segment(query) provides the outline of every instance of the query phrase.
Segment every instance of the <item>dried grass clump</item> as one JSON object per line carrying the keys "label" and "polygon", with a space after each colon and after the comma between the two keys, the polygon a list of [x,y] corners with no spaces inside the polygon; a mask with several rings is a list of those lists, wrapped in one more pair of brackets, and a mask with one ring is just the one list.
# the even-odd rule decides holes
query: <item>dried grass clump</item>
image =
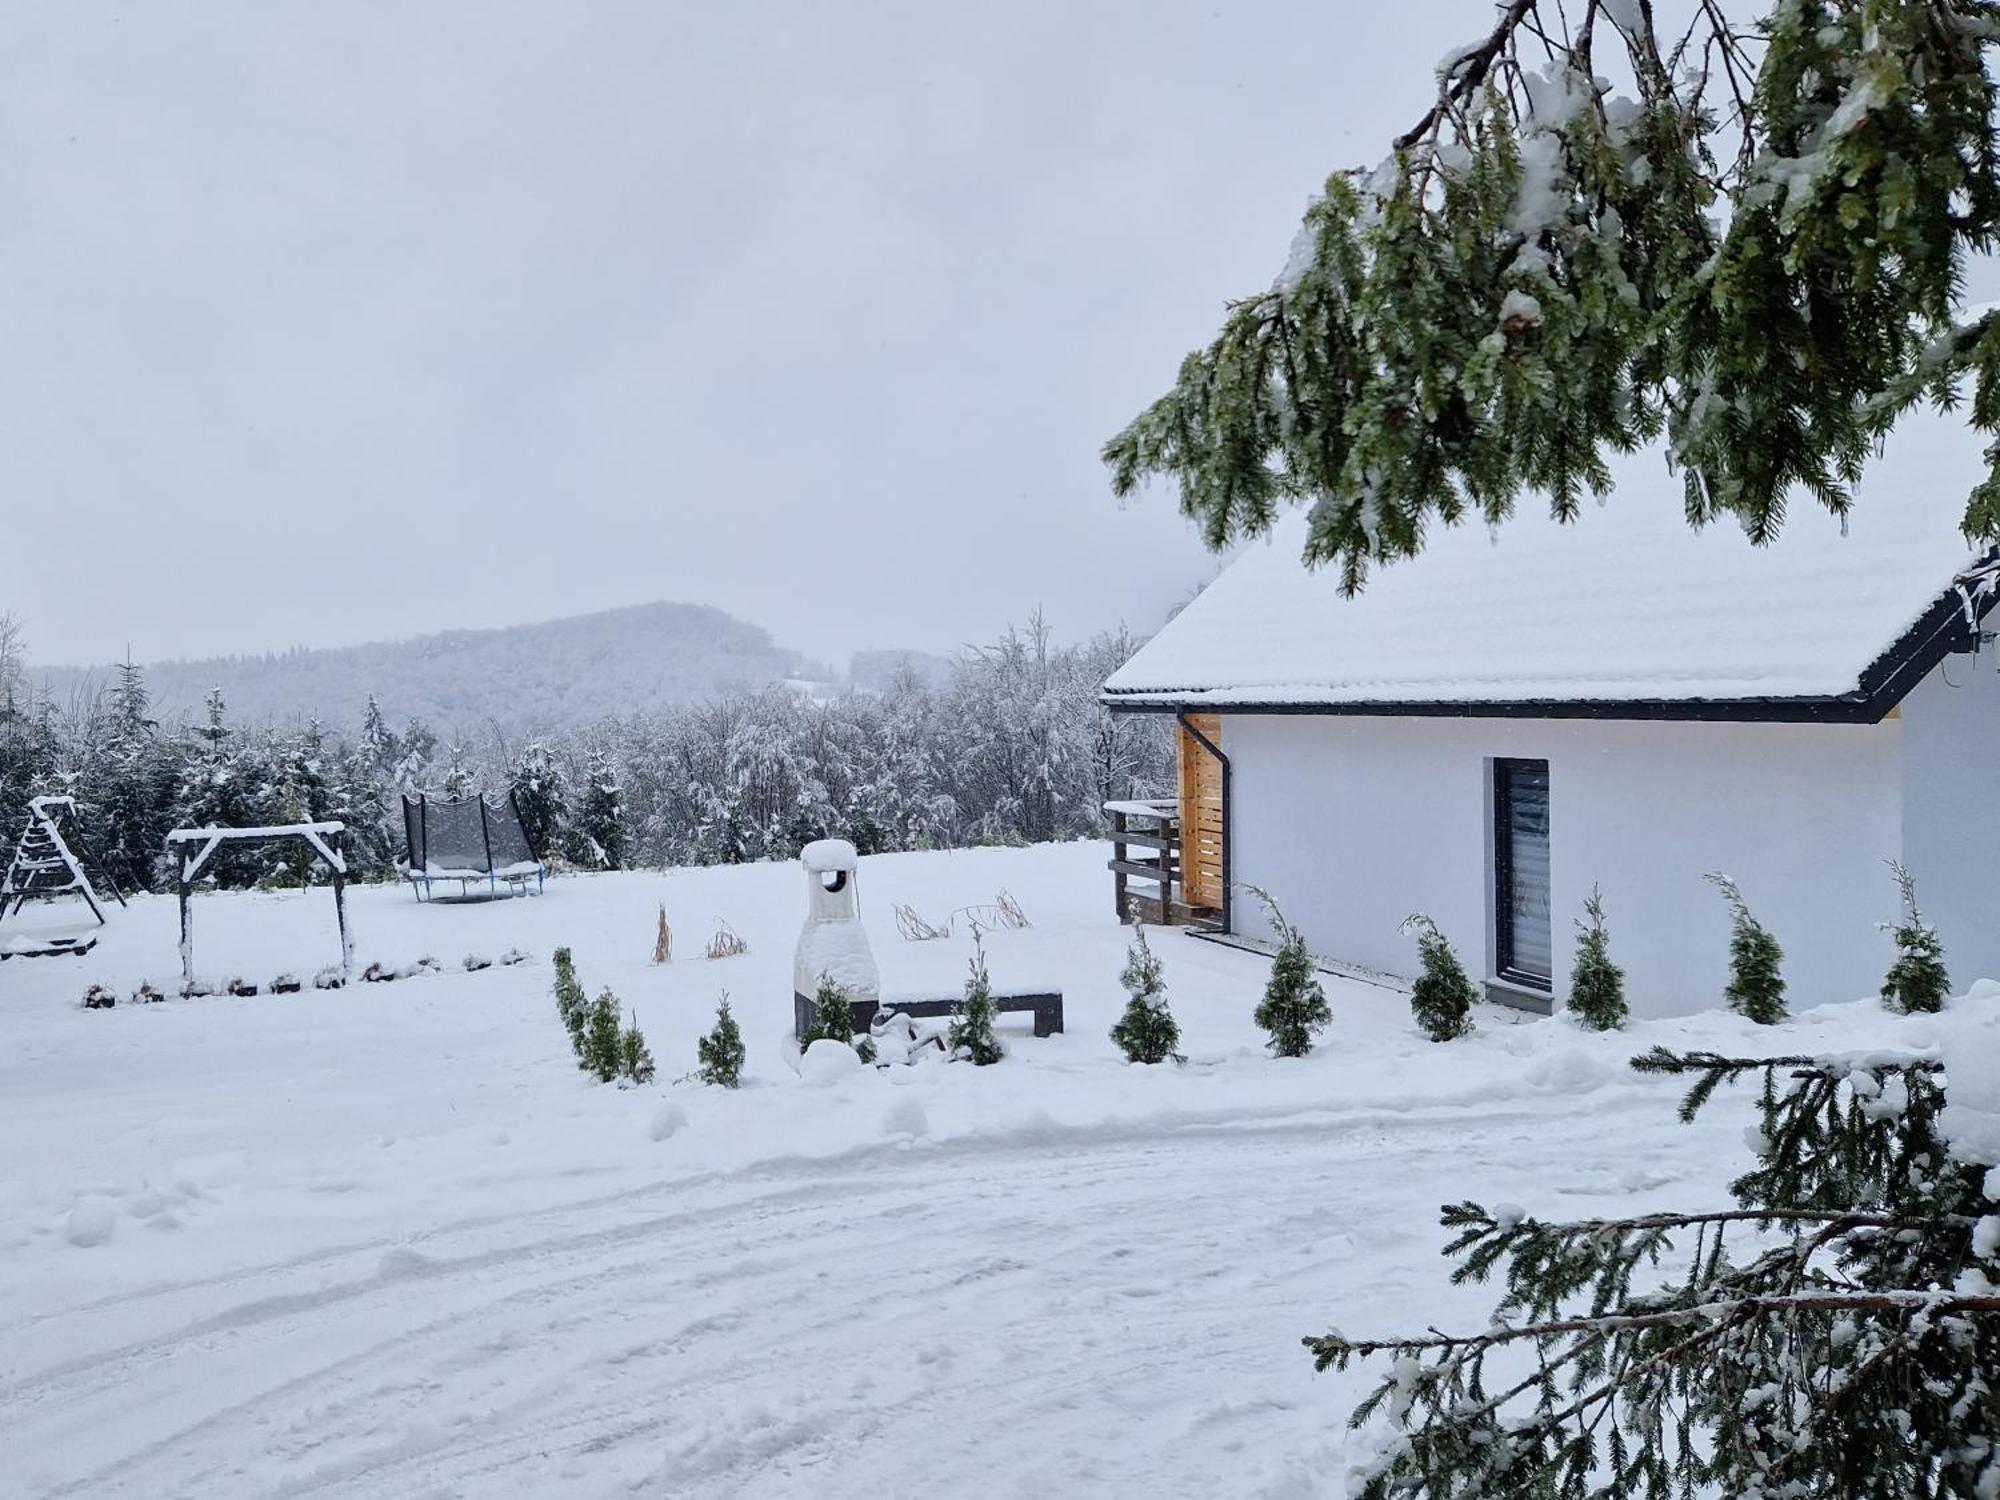
{"label": "dried grass clump", "polygon": [[949,917],[942,926],[933,925],[917,913],[907,903],[894,906],[895,919],[900,935],[907,941],[932,941],[950,937],[951,923]]}
{"label": "dried grass clump", "polygon": [[726,921],[718,920],[718,927],[706,950],[706,957],[711,960],[725,959],[741,955],[747,951],[747,944]]}
{"label": "dried grass clump", "polygon": [[1000,926],[1009,929],[1023,929],[1031,925],[1019,903],[1004,887],[997,894],[995,904]]}
{"label": "dried grass clump", "polygon": [[656,937],[651,961],[656,965],[665,963],[671,960],[673,938],[664,903],[659,906]]}

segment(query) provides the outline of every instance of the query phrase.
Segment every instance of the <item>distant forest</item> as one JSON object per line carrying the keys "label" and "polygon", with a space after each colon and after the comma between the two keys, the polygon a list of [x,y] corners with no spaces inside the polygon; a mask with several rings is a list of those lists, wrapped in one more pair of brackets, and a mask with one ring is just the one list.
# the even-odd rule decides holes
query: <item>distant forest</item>
{"label": "distant forest", "polygon": [[[1172,740],[1156,719],[1109,716],[1097,703],[1098,686],[1139,644],[1123,632],[1063,646],[1039,618],[948,661],[874,662],[878,685],[825,698],[767,684],[634,711],[626,707],[548,734],[510,734],[497,715],[445,734],[419,717],[394,723],[372,696],[355,724],[280,722],[238,714],[224,692],[209,692],[200,714],[162,721],[146,667],[122,666],[100,690],[61,697],[35,688],[18,630],[0,616],[0,817],[10,842],[33,794],[60,793],[76,797],[91,843],[122,884],[158,888],[164,835],[175,826],[235,826],[337,818],[349,826],[350,861],[360,879],[391,877],[402,850],[400,792],[513,794],[536,845],[557,862],[585,868],[662,867],[790,857],[815,837],[847,836],[866,852],[1066,839],[1101,832],[1104,800],[1163,793],[1172,781]],[[300,877],[290,853],[217,867],[220,884],[288,883]]]}
{"label": "distant forest", "polygon": [[[393,723],[420,720],[447,736],[491,727],[513,736],[581,726],[611,715],[753,690],[790,679],[837,680],[835,670],[776,645],[766,631],[712,607],[662,603],[499,629],[455,631],[390,642],[189,661],[143,662],[149,698],[161,718],[201,715],[209,693],[220,690],[233,716],[256,726],[352,716],[357,722],[370,698]],[[39,667],[33,673],[37,693],[63,702],[109,687],[112,667]]]}

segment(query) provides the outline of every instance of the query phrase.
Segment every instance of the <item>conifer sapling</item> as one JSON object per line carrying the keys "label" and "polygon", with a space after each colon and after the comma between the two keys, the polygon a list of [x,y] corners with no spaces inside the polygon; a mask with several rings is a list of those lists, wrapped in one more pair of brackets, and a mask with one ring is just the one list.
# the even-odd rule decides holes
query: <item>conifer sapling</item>
{"label": "conifer sapling", "polygon": [[619,1047],[621,1075],[632,1084],[646,1084],[652,1082],[655,1075],[655,1063],[637,1022],[635,1012],[629,1018],[620,1036]]}
{"label": "conifer sapling", "polygon": [[731,1088],[738,1088],[746,1054],[738,1027],[731,1013],[727,992],[720,999],[715,1027],[697,1042],[698,1075],[704,1084]]}
{"label": "conifer sapling", "polygon": [[1287,921],[1269,893],[1252,887],[1252,891],[1264,904],[1280,940],[1265,993],[1253,1016],[1257,1024],[1268,1032],[1267,1046],[1276,1057],[1305,1057],[1312,1050],[1314,1034],[1331,1022],[1332,1014],[1302,932]]}
{"label": "conifer sapling", "polygon": [[579,1066],[585,1066],[585,1035],[589,1006],[586,996],[576,976],[572,955],[568,947],[558,947],[553,956],[555,974],[554,991],[559,1013],[567,1031]]}
{"label": "conifer sapling", "polygon": [[1732,922],[1730,949],[1731,979],[1724,992],[1731,1008],[1757,1024],[1771,1025],[1788,1019],[1783,999],[1785,984],[1780,971],[1783,954],[1779,944],[1750,913],[1734,881],[1724,874],[1712,873],[1704,877],[1723,894],[1730,907]]}
{"label": "conifer sapling", "polygon": [[799,1038],[801,1049],[809,1047],[817,1040],[834,1040],[848,1047],[854,1044],[850,993],[828,973],[822,973],[814,1000],[815,1020]]}
{"label": "conifer sapling", "polygon": [[1600,892],[1594,887],[1585,905],[1585,918],[1578,921],[1579,936],[1572,971],[1568,1010],[1579,1022],[1597,1031],[1621,1028],[1630,1016],[1623,989],[1623,970],[1609,959],[1607,933]]}
{"label": "conifer sapling", "polygon": [[1474,1029],[1472,1010],[1478,996],[1454,949],[1430,917],[1421,913],[1410,916],[1402,925],[1404,931],[1416,932],[1421,968],[1412,990],[1412,1011],[1417,1024],[1431,1041],[1442,1042],[1464,1037]]}
{"label": "conifer sapling", "polygon": [[602,1082],[610,1082],[618,1077],[621,1069],[621,1041],[620,1006],[613,992],[607,986],[589,1008],[584,1047],[584,1067]]}
{"label": "conifer sapling", "polygon": [[1177,1052],[1180,1031],[1169,1009],[1161,964],[1147,942],[1143,926],[1139,926],[1120,980],[1130,997],[1124,1012],[1111,1029],[1110,1036],[1131,1063],[1157,1064],[1171,1058],[1177,1062],[1184,1061]]}
{"label": "conifer sapling", "polygon": [[954,1058],[964,1058],[981,1067],[999,1062],[1005,1053],[993,1033],[995,1004],[979,934],[974,928],[975,952],[963,998],[954,1015],[947,1037],[948,1050]]}
{"label": "conifer sapling", "polygon": [[1904,1013],[1942,1011],[1950,992],[1950,979],[1942,958],[1942,944],[1936,929],[1922,918],[1915,901],[1913,876],[1899,861],[1891,861],[1903,904],[1904,916],[1902,922],[1883,925],[1895,943],[1897,955],[1888,971],[1881,990],[1882,999],[1891,1009]]}

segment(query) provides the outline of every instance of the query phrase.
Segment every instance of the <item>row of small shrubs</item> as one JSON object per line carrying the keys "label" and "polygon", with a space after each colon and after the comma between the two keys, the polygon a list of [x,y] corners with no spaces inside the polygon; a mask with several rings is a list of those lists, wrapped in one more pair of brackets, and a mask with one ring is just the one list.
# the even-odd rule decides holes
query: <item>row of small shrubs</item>
{"label": "row of small shrubs", "polygon": [[554,950],[555,979],[554,990],[559,1015],[565,1025],[579,1067],[605,1083],[621,1079],[634,1084],[650,1083],[655,1075],[655,1064],[635,1016],[624,1020],[618,999],[608,986],[591,1002],[577,977],[570,949],[564,947]]}
{"label": "row of small shrubs", "polygon": [[[975,927],[974,948],[965,989],[952,1014],[944,1042],[949,1057],[984,1067],[999,1062],[1006,1054],[994,1031],[997,1008],[982,943]],[[850,993],[829,974],[822,974],[814,998],[814,1020],[798,1038],[801,1048],[808,1048],[817,1040],[831,1040],[854,1048],[865,1063],[877,1061],[874,1038],[854,1033]]]}
{"label": "row of small shrubs", "polygon": [[[1280,940],[1267,987],[1254,1015],[1272,1053],[1283,1058],[1309,1055],[1316,1035],[1333,1017],[1302,932],[1287,920],[1267,892],[1249,888],[1265,905]],[[1883,924],[1897,951],[1879,993],[1886,1006],[1902,1013],[1937,1012],[1949,997],[1950,983],[1938,933],[1920,914],[1910,871],[1891,861],[1903,908],[1900,921]],[[1786,1020],[1781,946],[1751,913],[1733,879],[1713,873],[1706,877],[1723,895],[1731,911],[1730,979],[1724,993],[1731,1009],[1760,1025]],[[1472,1009],[1480,996],[1452,945],[1430,917],[1419,912],[1403,922],[1418,944],[1419,972],[1411,991],[1412,1014],[1420,1030],[1432,1041],[1451,1041],[1473,1031]],[[1179,1030],[1168,1007],[1162,970],[1140,927],[1121,977],[1129,1002],[1110,1035],[1129,1061],[1149,1064],[1182,1059],[1177,1052]],[[1581,1025],[1600,1031],[1622,1028],[1629,1019],[1622,969],[1612,961],[1601,893],[1594,888],[1580,919],[1567,1010]]]}

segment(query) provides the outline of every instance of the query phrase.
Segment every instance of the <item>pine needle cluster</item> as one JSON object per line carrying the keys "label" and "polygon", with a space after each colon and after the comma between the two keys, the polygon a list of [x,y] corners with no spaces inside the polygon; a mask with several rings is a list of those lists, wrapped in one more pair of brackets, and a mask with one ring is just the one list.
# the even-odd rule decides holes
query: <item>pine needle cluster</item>
{"label": "pine needle cluster", "polygon": [[1704,877],[1720,891],[1729,905],[1732,922],[1730,949],[1731,979],[1724,992],[1732,1010],[1761,1025],[1777,1024],[1789,1018],[1784,1002],[1785,982],[1781,973],[1783,953],[1779,944],[1751,913],[1733,879],[1717,872]]}
{"label": "pine needle cluster", "polygon": [[1479,996],[1452,946],[1429,916],[1419,913],[1407,918],[1401,928],[1416,933],[1421,969],[1412,989],[1411,1003],[1413,1015],[1420,1029],[1433,1042],[1445,1042],[1468,1035],[1474,1030],[1473,1009]]}
{"label": "pine needle cluster", "polygon": [[1111,1029],[1110,1037],[1131,1063],[1156,1064],[1169,1060],[1184,1061],[1177,1051],[1180,1030],[1169,1009],[1161,963],[1149,946],[1142,925],[1137,931],[1120,979],[1129,997],[1125,1011]]}
{"label": "pine needle cluster", "polygon": [[1950,979],[1943,961],[1942,942],[1935,928],[1923,919],[1916,904],[1913,875],[1899,861],[1890,862],[1897,880],[1904,913],[1901,922],[1885,925],[1895,944],[1897,954],[1884,980],[1880,997],[1890,1009],[1904,1013],[1941,1011],[1950,995]]}
{"label": "pine needle cluster", "polygon": [[1622,1028],[1630,1016],[1623,986],[1624,971],[1609,958],[1607,931],[1600,892],[1594,887],[1585,905],[1585,918],[1578,921],[1579,934],[1576,955],[1572,967],[1568,1011],[1584,1026],[1600,1031]]}
{"label": "pine needle cluster", "polygon": [[737,1024],[731,1013],[728,996],[724,991],[719,1003],[715,1025],[709,1033],[697,1041],[698,1077],[705,1084],[733,1089],[739,1087],[746,1051]]}

